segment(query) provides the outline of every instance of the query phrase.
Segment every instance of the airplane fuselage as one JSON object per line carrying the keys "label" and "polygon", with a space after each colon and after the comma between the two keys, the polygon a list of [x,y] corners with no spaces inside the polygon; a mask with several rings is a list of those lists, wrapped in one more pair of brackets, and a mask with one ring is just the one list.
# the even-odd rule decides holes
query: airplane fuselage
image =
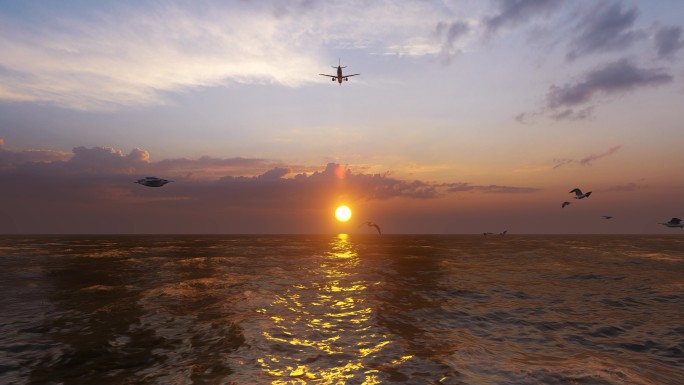
{"label": "airplane fuselage", "polygon": [[318,74],[320,75],[330,77],[332,81],[338,80],[336,81],[341,85],[343,81],[348,81],[349,79],[348,78],[352,76],[357,76],[361,74],[354,74],[344,75],[343,72],[343,68],[347,68],[345,66],[341,66],[339,63],[337,67],[333,66],[332,68],[337,68],[336,75],[322,74]]}
{"label": "airplane fuselage", "polygon": [[342,72],[342,68],[343,67],[339,66],[337,68],[337,76],[336,78],[339,84],[342,84],[343,80],[348,81],[348,79],[343,76]]}

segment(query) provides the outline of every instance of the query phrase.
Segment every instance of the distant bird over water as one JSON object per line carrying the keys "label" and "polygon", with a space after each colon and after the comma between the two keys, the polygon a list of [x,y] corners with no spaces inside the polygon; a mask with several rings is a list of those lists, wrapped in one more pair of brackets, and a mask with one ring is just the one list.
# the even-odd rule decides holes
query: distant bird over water
{"label": "distant bird over water", "polygon": [[570,193],[574,193],[576,194],[575,199],[579,199],[588,198],[591,194],[593,192],[582,193],[582,191],[578,188],[576,188],[572,190],[571,189]]}
{"label": "distant bird over water", "polygon": [[146,177],[133,182],[149,187],[160,187],[168,183],[172,182],[172,181],[155,177]]}
{"label": "distant bird over water", "polygon": [[381,229],[380,229],[379,225],[373,222],[369,221],[366,222],[360,226],[359,227],[363,226],[364,224],[368,226],[369,227],[375,227],[379,234],[382,235]]}
{"label": "distant bird over water", "polygon": [[601,216],[605,219],[608,220],[613,218],[613,216],[609,216],[603,215],[605,216]]}
{"label": "distant bird over water", "polygon": [[572,203],[568,201],[565,201],[563,202],[561,207],[564,208]]}
{"label": "distant bird over water", "polygon": [[681,219],[677,218],[672,218],[669,222],[663,223],[658,223],[667,227],[674,228],[678,227],[680,228],[684,228],[684,224],[683,224]]}

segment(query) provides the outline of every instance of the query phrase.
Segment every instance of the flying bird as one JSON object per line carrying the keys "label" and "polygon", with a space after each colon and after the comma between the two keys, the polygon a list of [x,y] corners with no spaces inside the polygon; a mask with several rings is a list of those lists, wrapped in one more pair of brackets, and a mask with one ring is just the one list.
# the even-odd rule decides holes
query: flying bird
{"label": "flying bird", "polygon": [[613,218],[613,216],[609,216],[603,215],[605,216],[601,216],[605,219],[608,220]]}
{"label": "flying bird", "polygon": [[576,194],[575,199],[579,199],[588,198],[591,194],[593,192],[582,193],[582,191],[578,188],[576,188],[572,190],[571,189],[570,193],[574,193]]}
{"label": "flying bird", "polygon": [[663,223],[658,223],[667,227],[674,228],[678,227],[680,228],[684,228],[684,224],[683,224],[681,219],[677,218],[672,218],[669,222]]}
{"label": "flying bird", "polygon": [[571,202],[567,201],[565,201],[563,202],[561,207],[563,208],[571,204]]}
{"label": "flying bird", "polygon": [[363,226],[364,224],[368,226],[369,227],[375,227],[379,234],[382,235],[381,229],[380,229],[379,225],[373,222],[369,221],[368,221],[363,224],[362,223],[359,227]]}
{"label": "flying bird", "polygon": [[172,181],[155,177],[146,177],[133,182],[149,187],[160,187],[168,183],[172,182]]}
{"label": "flying bird", "polygon": [[501,236],[505,236],[506,235],[508,230],[505,230],[501,233],[500,234]]}

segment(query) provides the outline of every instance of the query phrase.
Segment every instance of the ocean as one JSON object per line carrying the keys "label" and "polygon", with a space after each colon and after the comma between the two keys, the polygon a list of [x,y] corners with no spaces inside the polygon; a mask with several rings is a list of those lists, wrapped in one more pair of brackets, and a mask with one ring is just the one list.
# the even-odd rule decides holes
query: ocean
{"label": "ocean", "polygon": [[659,236],[409,235],[339,235],[227,236],[0,236],[0,384],[81,385],[160,384],[570,384],[593,385],[624,384],[684,384],[684,235]]}

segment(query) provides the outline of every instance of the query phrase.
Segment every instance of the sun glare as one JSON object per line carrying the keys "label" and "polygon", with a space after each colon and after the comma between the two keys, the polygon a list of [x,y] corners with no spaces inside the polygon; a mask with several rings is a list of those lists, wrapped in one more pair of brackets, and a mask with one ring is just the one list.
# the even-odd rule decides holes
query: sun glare
{"label": "sun glare", "polygon": [[348,206],[343,205],[336,208],[335,215],[336,219],[341,222],[346,222],[350,219],[352,215],[352,211],[351,210]]}

